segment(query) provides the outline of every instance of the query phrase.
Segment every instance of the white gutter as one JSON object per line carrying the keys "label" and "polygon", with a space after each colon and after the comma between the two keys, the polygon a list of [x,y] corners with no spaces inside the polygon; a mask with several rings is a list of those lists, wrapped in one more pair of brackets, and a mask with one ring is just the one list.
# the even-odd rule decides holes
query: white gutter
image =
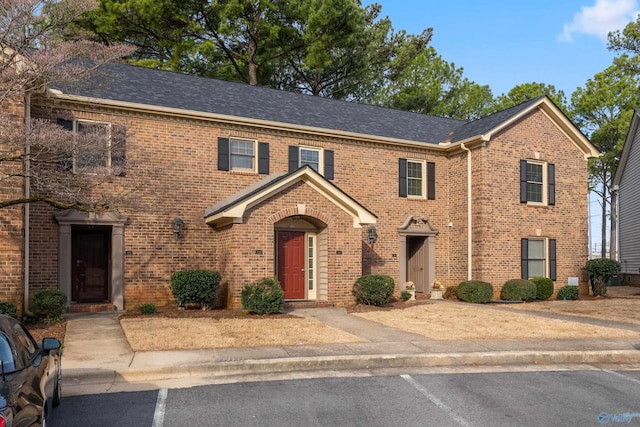
{"label": "white gutter", "polygon": [[[32,314],[29,310],[29,278],[30,256],[29,252],[30,228],[30,203],[26,202],[24,206],[24,270],[23,315],[27,315],[31,316]],[[27,92],[25,96],[25,159],[24,166],[25,170],[24,191],[24,195],[27,200],[30,196],[30,145],[29,141],[31,128],[31,116],[30,112],[31,106],[31,93]]]}
{"label": "white gutter", "polygon": [[467,264],[468,262],[467,280],[472,280],[472,208],[472,179],[471,175],[472,171],[472,165],[471,150],[466,147],[464,143],[461,143],[460,146],[464,151],[467,151],[467,212],[468,216],[467,221],[467,228],[468,232],[467,241],[468,249]]}

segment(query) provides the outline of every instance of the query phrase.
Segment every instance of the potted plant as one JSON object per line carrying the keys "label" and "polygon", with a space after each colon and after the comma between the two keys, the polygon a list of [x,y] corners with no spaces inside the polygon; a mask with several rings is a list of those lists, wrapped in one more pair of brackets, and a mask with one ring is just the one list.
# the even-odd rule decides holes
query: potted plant
{"label": "potted plant", "polygon": [[414,282],[410,281],[409,281],[405,283],[405,287],[404,292],[410,293],[409,294],[410,296],[408,300],[411,301],[415,300],[415,286]]}
{"label": "potted plant", "polygon": [[433,299],[443,299],[443,293],[445,289],[445,288],[442,284],[442,283],[436,280],[433,284],[431,290],[430,298]]}

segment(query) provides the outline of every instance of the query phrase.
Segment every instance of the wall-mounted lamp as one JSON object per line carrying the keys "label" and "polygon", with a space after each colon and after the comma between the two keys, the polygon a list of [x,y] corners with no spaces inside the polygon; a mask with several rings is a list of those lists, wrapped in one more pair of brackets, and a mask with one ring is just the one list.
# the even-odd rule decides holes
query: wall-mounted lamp
{"label": "wall-mounted lamp", "polygon": [[370,225],[368,228],[368,241],[370,245],[372,245],[377,241],[378,237],[377,233],[376,228],[374,225]]}
{"label": "wall-mounted lamp", "polygon": [[179,240],[179,236],[183,229],[185,224],[183,220],[179,217],[175,217],[173,221],[173,225],[172,229],[175,241]]}

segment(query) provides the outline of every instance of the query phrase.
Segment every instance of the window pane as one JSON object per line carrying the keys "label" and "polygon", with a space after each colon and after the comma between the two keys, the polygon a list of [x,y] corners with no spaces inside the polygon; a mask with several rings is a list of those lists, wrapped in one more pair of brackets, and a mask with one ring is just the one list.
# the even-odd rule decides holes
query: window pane
{"label": "window pane", "polygon": [[75,164],[76,170],[83,170],[99,167],[105,167],[109,165],[107,161],[110,157],[108,150],[108,125],[101,123],[77,122],[77,131],[79,135],[78,142],[76,149]]}
{"label": "window pane", "polygon": [[543,183],[543,171],[542,164],[527,163],[527,181],[532,182]]}
{"label": "window pane", "polygon": [[527,201],[532,202],[536,202],[543,203],[543,187],[541,184],[531,183],[527,183]]}
{"label": "window pane", "polygon": [[528,239],[528,255],[529,259],[545,259],[545,255],[544,240],[540,240]]}
{"label": "window pane", "polygon": [[254,170],[254,143],[251,141],[245,141],[231,140],[231,169]]}
{"label": "window pane", "polygon": [[538,261],[534,261],[530,260],[528,263],[528,271],[529,277],[546,277],[545,268],[545,262],[542,260]]}
{"label": "window pane", "polygon": [[408,195],[413,196],[422,196],[423,178],[423,165],[422,163],[407,161],[407,189]]}
{"label": "window pane", "polygon": [[319,162],[320,154],[318,150],[311,150],[302,148],[300,151],[300,166],[308,165],[314,169],[314,170],[319,171]]}

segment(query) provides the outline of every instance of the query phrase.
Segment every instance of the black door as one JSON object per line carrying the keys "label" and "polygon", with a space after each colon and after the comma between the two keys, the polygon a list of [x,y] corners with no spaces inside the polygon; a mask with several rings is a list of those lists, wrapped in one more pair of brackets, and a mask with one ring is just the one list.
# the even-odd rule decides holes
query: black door
{"label": "black door", "polygon": [[111,231],[111,227],[79,227],[72,229],[72,301],[81,303],[86,302],[101,302],[108,301],[109,274]]}

